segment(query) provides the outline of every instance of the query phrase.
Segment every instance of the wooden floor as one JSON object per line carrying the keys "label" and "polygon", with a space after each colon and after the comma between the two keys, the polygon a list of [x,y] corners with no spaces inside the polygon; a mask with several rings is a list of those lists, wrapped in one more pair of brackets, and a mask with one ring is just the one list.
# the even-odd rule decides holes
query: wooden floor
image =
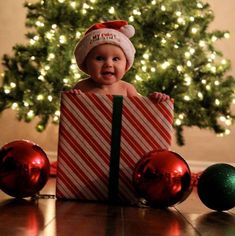
{"label": "wooden floor", "polygon": [[[0,236],[34,236],[38,235],[53,236],[57,235],[62,236],[71,236],[75,235],[88,236],[148,236],[152,235],[157,236],[191,236],[195,235],[218,236],[235,236],[235,209],[225,212],[215,212],[205,207],[198,198],[196,191],[193,191],[189,197],[182,203],[165,210],[159,209],[130,207],[116,206],[111,206],[103,204],[85,203],[74,201],[59,201],[55,199],[36,199],[38,200],[27,199],[17,200],[5,194],[1,190],[0,195]],[[40,194],[55,194],[55,178],[51,178]]]}

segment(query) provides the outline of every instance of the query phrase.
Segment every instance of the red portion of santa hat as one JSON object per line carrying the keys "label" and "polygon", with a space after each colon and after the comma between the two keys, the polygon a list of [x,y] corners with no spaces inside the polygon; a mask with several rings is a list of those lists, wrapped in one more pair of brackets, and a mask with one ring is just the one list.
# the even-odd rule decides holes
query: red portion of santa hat
{"label": "red portion of santa hat", "polygon": [[117,20],[115,21],[110,21],[101,23],[97,23],[93,25],[87,30],[85,34],[86,34],[94,30],[106,28],[118,30],[120,30],[120,28],[126,25],[128,25],[128,22],[123,20]]}

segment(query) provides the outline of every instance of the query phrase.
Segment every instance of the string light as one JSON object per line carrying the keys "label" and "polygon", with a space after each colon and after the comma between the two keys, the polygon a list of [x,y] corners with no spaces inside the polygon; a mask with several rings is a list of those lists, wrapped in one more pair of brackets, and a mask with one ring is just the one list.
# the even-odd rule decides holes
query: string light
{"label": "string light", "polygon": [[203,7],[202,3],[198,2],[197,5],[198,8],[202,9]]}
{"label": "string light", "polygon": [[186,74],[184,79],[185,83],[185,85],[189,86],[191,84],[192,78],[188,75]]}
{"label": "string light", "polygon": [[4,88],[4,92],[5,94],[9,94],[11,91],[6,85]]}
{"label": "string light", "polygon": [[198,92],[197,95],[199,98],[200,99],[202,100],[203,98],[203,94],[200,92]]}
{"label": "string light", "polygon": [[191,29],[191,31],[194,35],[195,34],[198,32],[198,28],[194,27]]}
{"label": "string light", "polygon": [[138,9],[134,9],[133,12],[134,15],[136,15],[140,16],[141,14],[141,13]]}
{"label": "string light", "polygon": [[32,119],[34,116],[34,112],[35,111],[31,110],[27,113],[27,118],[30,119]]}
{"label": "string light", "polygon": [[75,36],[78,40],[80,38],[82,34],[80,33],[82,32],[77,31]]}
{"label": "string light", "polygon": [[135,78],[137,81],[142,81],[143,79],[138,75],[136,75]]}
{"label": "string light", "polygon": [[215,99],[215,105],[218,105],[216,106],[220,105],[220,100],[219,99]]}
{"label": "string light", "polygon": [[59,37],[59,42],[62,44],[66,43],[66,36],[62,35]]}
{"label": "string light", "polygon": [[189,18],[191,22],[194,22],[195,20],[196,19],[192,16]]}
{"label": "string light", "polygon": [[213,42],[217,41],[218,38],[216,36],[212,36],[211,41],[212,39],[212,43]]}
{"label": "string light", "polygon": [[36,21],[35,25],[36,23],[36,26],[40,27],[44,27],[44,23],[38,20],[39,21]]}
{"label": "string light", "polygon": [[56,26],[58,25],[54,24],[50,27],[54,30],[58,27]]}
{"label": "string light", "polygon": [[54,59],[55,58],[55,54],[53,53],[49,53],[47,60],[50,61]]}
{"label": "string light", "polygon": [[148,53],[144,53],[143,56],[144,59],[148,60],[150,55]]}
{"label": "string light", "polygon": [[30,39],[29,42],[32,46],[33,45],[35,44],[35,40],[34,39]]}
{"label": "string light", "polygon": [[134,22],[134,16],[130,16],[129,19],[130,22]]}
{"label": "string light", "polygon": [[162,4],[160,9],[162,9],[160,10],[164,12],[165,10],[166,12],[166,7],[163,5]]}
{"label": "string light", "polygon": [[170,66],[170,62],[168,61],[166,61],[161,64],[161,68],[164,69],[168,68]]}
{"label": "string light", "polygon": [[224,32],[224,37],[227,39],[231,38],[230,37],[230,33],[226,32],[225,34]]}
{"label": "string light", "polygon": [[192,63],[189,59],[186,63],[187,66],[190,67],[192,66]]}
{"label": "string light", "polygon": [[25,107],[29,107],[29,103],[27,101],[23,101],[24,108]]}
{"label": "string light", "polygon": [[43,75],[39,75],[38,78],[38,80],[43,81],[45,81],[45,79]]}
{"label": "string light", "polygon": [[76,2],[74,1],[70,3],[71,7],[74,8],[76,7]]}
{"label": "string light", "polygon": [[203,48],[207,45],[206,44],[204,40],[200,40],[199,42],[199,46]]}
{"label": "string light", "polygon": [[15,101],[11,106],[12,109],[15,110],[18,108],[18,105]]}
{"label": "string light", "polygon": [[49,94],[47,98],[48,100],[49,101],[51,102],[53,99],[54,98],[50,95]]}
{"label": "string light", "polygon": [[179,126],[183,123],[182,122],[181,120],[177,118],[175,121],[175,125],[178,126]]}
{"label": "string light", "polygon": [[11,88],[15,88],[16,87],[16,83],[12,82],[11,81],[10,86]]}
{"label": "string light", "polygon": [[142,66],[142,71],[145,72],[147,71],[147,66]]}
{"label": "string light", "polygon": [[114,14],[115,12],[115,11],[114,7],[112,7],[107,11],[111,14]]}
{"label": "string light", "polygon": [[182,72],[183,70],[183,66],[182,65],[178,65],[176,68],[178,72]]}
{"label": "string light", "polygon": [[221,62],[222,65],[225,65],[229,62],[225,59],[222,59]]}
{"label": "string light", "polygon": [[38,102],[39,101],[42,101],[44,98],[45,97],[41,94],[40,93],[37,97]]}
{"label": "string light", "polygon": [[186,101],[190,101],[190,97],[187,95],[186,95],[182,98]]}

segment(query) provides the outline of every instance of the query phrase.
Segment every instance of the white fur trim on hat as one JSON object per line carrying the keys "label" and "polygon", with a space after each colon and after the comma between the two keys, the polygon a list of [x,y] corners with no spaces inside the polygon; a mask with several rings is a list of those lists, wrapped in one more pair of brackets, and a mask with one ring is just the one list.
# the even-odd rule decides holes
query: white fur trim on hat
{"label": "white fur trim on hat", "polygon": [[106,44],[111,44],[119,46],[123,51],[126,57],[127,61],[127,69],[128,71],[131,67],[134,61],[135,51],[135,49],[132,43],[129,39],[129,37],[131,37],[135,34],[135,30],[133,26],[131,25],[125,25],[118,29],[119,30],[108,28],[102,28],[93,30],[85,34],[83,38],[79,41],[75,48],[74,54],[76,59],[77,64],[80,69],[86,73],[87,73],[86,68],[84,64],[87,56],[90,51],[95,47],[99,45]]}

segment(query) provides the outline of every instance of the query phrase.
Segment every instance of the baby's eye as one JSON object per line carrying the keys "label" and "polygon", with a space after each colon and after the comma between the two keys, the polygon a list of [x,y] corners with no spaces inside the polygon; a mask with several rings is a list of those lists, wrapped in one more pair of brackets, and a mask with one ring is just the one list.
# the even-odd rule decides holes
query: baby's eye
{"label": "baby's eye", "polygon": [[102,56],[98,56],[97,55],[96,60],[101,61],[104,59]]}
{"label": "baby's eye", "polygon": [[114,56],[113,61],[119,61],[121,59],[119,57],[115,57]]}

